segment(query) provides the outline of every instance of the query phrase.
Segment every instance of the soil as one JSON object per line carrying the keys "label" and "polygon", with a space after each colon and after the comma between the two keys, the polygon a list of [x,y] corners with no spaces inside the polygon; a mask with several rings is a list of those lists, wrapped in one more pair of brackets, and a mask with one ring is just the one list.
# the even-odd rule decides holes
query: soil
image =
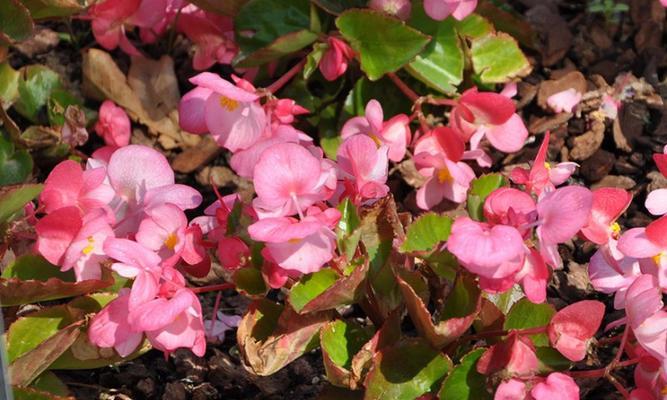
{"label": "soil", "polygon": [[[603,15],[587,13],[584,1],[569,0],[510,0],[512,8],[526,18],[538,35],[536,43],[526,50],[534,66],[532,73],[519,84],[518,107],[532,134],[541,134],[549,128],[552,136],[548,159],[555,161],[577,161],[582,166],[571,180],[590,186],[617,186],[633,191],[634,201],[619,222],[623,228],[644,225],[651,220],[643,205],[647,191],[667,186],[667,180],[657,173],[651,155],[662,150],[667,141],[667,107],[661,104],[667,93],[667,86],[664,81],[667,64],[664,35],[665,11],[656,0],[629,0],[630,11],[608,21]],[[161,399],[165,400],[204,399],[314,399],[327,386],[320,355],[315,351],[304,356],[271,377],[256,377],[241,366],[233,330],[222,343],[209,345],[205,357],[199,358],[186,351],[177,351],[166,358],[156,350],[121,366],[79,371],[57,371],[57,375],[67,384],[78,399]],[[628,71],[643,82],[645,92],[624,102],[616,123],[609,119],[596,126],[590,107],[578,115],[564,114],[555,115],[540,104],[546,90],[558,91],[583,84],[586,91],[593,92],[606,84],[611,85]],[[93,45],[88,23],[76,20],[70,25],[59,23],[45,23],[41,27],[57,32],[73,32],[77,38],[74,43],[62,41],[55,46],[32,44],[31,48],[11,51],[9,60],[14,68],[41,62],[58,71],[72,91],[79,92],[82,79],[80,50]],[[549,302],[559,307],[581,299],[599,299],[611,308],[611,298],[591,290],[585,267],[595,248],[577,240],[559,248],[566,263],[564,269],[555,273],[548,290]],[[532,160],[542,139],[539,135],[519,153],[506,157],[494,152],[494,170],[506,170],[511,166]],[[187,54],[187,44],[177,38],[172,52],[182,93],[188,89],[187,77],[194,75]],[[621,397],[605,379],[581,383],[582,399],[612,399]],[[243,315],[249,301],[232,291],[225,291],[220,308],[227,314]],[[612,348],[603,348],[581,364],[581,368],[603,367],[614,356]],[[195,186],[205,194],[207,205],[213,198],[211,191],[193,174],[178,175],[178,180]],[[409,193],[406,178],[398,170],[392,175],[390,187]],[[201,295],[204,315],[211,316],[215,293]],[[112,55],[126,73],[130,58],[116,50]],[[413,193],[400,201],[402,208],[417,212]],[[625,388],[633,385],[630,369],[618,376]],[[148,53],[156,57],[167,51],[160,44],[147,48]],[[92,141],[82,149],[83,154],[100,145],[99,139],[92,135]],[[224,155],[220,155],[209,165],[221,168],[226,164]],[[619,318],[621,313],[607,314],[603,325]],[[229,74],[229,67],[213,67],[214,72]],[[49,166],[43,164],[40,180],[48,173]],[[99,103],[87,100],[86,106],[97,109]],[[611,336],[619,333],[613,330],[604,335]],[[23,127],[21,118],[12,114]],[[227,190],[235,190],[233,183]]]}

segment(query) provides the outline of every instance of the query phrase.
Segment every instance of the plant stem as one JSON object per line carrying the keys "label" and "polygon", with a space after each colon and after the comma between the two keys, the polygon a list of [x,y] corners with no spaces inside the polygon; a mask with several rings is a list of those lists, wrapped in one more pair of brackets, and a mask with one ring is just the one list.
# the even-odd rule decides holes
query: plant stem
{"label": "plant stem", "polygon": [[306,59],[305,58],[295,65],[276,81],[266,88],[270,93],[275,94],[279,90],[297,74],[304,67],[306,63]]}
{"label": "plant stem", "polygon": [[222,284],[212,285],[200,287],[191,288],[191,289],[194,293],[199,294],[215,291],[220,291],[222,290],[235,288],[235,285],[232,283],[224,283]]}
{"label": "plant stem", "polygon": [[394,73],[388,73],[388,76],[393,82],[410,101],[415,102],[419,100],[420,96],[409,87]]}

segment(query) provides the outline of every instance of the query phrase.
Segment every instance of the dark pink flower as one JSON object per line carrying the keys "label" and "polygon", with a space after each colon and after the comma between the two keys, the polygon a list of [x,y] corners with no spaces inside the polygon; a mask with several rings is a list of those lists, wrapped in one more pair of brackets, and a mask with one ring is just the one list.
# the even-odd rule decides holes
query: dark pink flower
{"label": "dark pink flower", "polygon": [[111,100],[105,100],[100,108],[98,120],[95,126],[95,130],[99,136],[103,138],[107,146],[118,147],[122,147],[128,145],[130,141],[131,129],[129,118],[123,109],[117,106]]}
{"label": "dark pink flower", "polygon": [[354,58],[354,53],[350,46],[341,39],[332,36],[328,36],[327,41],[328,47],[321,59],[319,65],[319,69],[326,80],[332,81],[344,74],[347,69],[349,61]]}

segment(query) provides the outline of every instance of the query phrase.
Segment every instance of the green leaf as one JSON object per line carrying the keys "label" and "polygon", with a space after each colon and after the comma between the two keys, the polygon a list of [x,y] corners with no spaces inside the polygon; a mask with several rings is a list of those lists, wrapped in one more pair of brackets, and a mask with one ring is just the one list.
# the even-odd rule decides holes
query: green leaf
{"label": "green leaf", "polygon": [[[544,326],[548,325],[556,311],[553,305],[547,303],[537,304],[530,302],[526,297],[514,304],[507,315],[504,325],[504,330],[517,329],[524,329]],[[538,334],[529,336],[536,346],[549,346],[549,340],[546,334]]]}
{"label": "green leaf", "polygon": [[519,284],[515,284],[511,289],[503,293],[493,294],[485,293],[484,296],[490,301],[501,311],[503,315],[507,315],[513,305],[525,296]]}
{"label": "green leaf", "polygon": [[367,0],[310,0],[314,3],[330,14],[338,15],[348,9],[355,8],[363,8],[367,6]]}
{"label": "green leaf", "polygon": [[310,5],[308,0],[251,0],[241,8],[235,19],[236,39],[241,51],[234,62],[237,67],[248,67],[257,66],[302,49],[315,41],[318,37],[316,33],[310,31]]}
{"label": "green leaf", "polygon": [[389,348],[379,351],[373,359],[373,365],[367,377],[365,400],[413,400],[418,397],[433,390],[452,369],[452,363],[450,359],[439,351],[431,347],[421,339],[411,339]]}
{"label": "green leaf", "polygon": [[530,72],[532,67],[518,45],[515,39],[504,33],[500,32],[485,36],[472,42],[471,50],[472,62],[474,70],[479,75],[482,83],[504,83],[516,78],[527,76]]}
{"label": "green leaf", "polygon": [[[538,49],[539,44],[536,33],[523,15],[515,12],[510,12],[488,1],[480,3],[476,9],[476,13],[490,19],[497,30],[505,32],[515,38],[524,46],[534,49]],[[487,21],[486,24],[492,25]]]}
{"label": "green leaf", "polygon": [[34,19],[43,19],[68,16],[75,14],[83,10],[85,8],[79,0],[21,0],[24,5],[29,9],[31,14]]}
{"label": "green leaf", "polygon": [[69,391],[67,387],[54,373],[50,371],[46,371],[37,377],[33,382],[30,387],[36,389],[50,393],[59,396],[69,396]]}
{"label": "green leaf", "polygon": [[3,33],[12,40],[17,41],[28,39],[32,33],[34,28],[34,24],[31,18],[30,13],[26,7],[17,0],[4,0],[0,2],[0,33]]}
{"label": "green leaf", "polygon": [[355,205],[347,198],[336,207],[342,213],[336,229],[338,247],[344,255],[345,254],[348,260],[352,259],[357,248],[360,238],[360,234],[357,230],[361,222]]}
{"label": "green leaf", "polygon": [[328,49],[328,45],[324,43],[315,43],[311,52],[308,54],[306,63],[303,70],[303,78],[307,79],[317,70],[320,61],[324,53]]}
{"label": "green leaf", "polygon": [[456,21],[455,23],[458,34],[469,39],[477,39],[494,32],[494,27],[487,19],[477,14],[471,14],[462,21]]}
{"label": "green leaf", "polygon": [[5,107],[12,105],[18,96],[18,87],[20,75],[18,71],[14,70],[8,62],[0,63],[0,103],[3,103]]}
{"label": "green leaf", "polygon": [[233,280],[238,290],[242,291],[251,296],[261,296],[265,294],[268,289],[261,273],[260,269],[253,267],[243,267],[234,272],[233,276]]}
{"label": "green leaf", "polygon": [[[339,306],[352,304],[359,300],[363,293],[365,288],[364,284],[368,271],[368,263],[365,262],[360,265],[350,264],[351,272],[346,276],[340,277],[331,285],[325,288],[322,292],[318,294],[297,310],[300,314],[332,309],[339,307]],[[347,267],[344,273],[347,273]]]}
{"label": "green leaf", "polygon": [[294,285],[290,291],[289,298],[289,302],[297,312],[301,311],[308,303],[324,292],[330,287],[339,279],[339,275],[331,268],[326,268],[314,273],[306,275],[298,282]]}
{"label": "green leaf", "polygon": [[203,9],[211,12],[231,16],[235,16],[239,11],[244,4],[248,2],[248,0],[191,0],[190,3],[194,4]]}
{"label": "green leaf", "polygon": [[51,278],[56,278],[63,281],[72,282],[76,281],[73,269],[65,272],[60,271],[60,267],[54,265],[48,262],[45,258],[40,255],[32,254],[27,254],[18,258],[3,271],[1,277],[5,279],[15,278],[23,280],[33,280],[46,281]]}
{"label": "green leaf", "polygon": [[539,373],[547,373],[555,371],[562,371],[567,370],[572,366],[572,362],[566,358],[556,349],[549,347],[536,347],[535,351],[538,361],[538,365]]}
{"label": "green leaf", "polygon": [[51,94],[47,102],[47,113],[50,125],[54,126],[55,125],[60,126],[64,125],[65,121],[64,113],[68,106],[77,106],[81,107],[83,105],[82,101],[67,91],[62,89],[56,89]]}
{"label": "green leaf", "polygon": [[66,397],[55,395],[47,391],[42,390],[31,387],[22,387],[14,386],[12,388],[14,400],[72,400],[72,397]]}
{"label": "green leaf", "polygon": [[426,15],[422,6],[415,4],[410,21],[411,25],[432,36],[432,40],[424,49],[406,68],[409,73],[430,87],[443,93],[452,94],[456,91],[456,86],[463,80],[464,56],[455,27],[454,19],[450,18],[440,21],[436,21]]}
{"label": "green leaf", "polygon": [[[32,173],[33,165],[33,161],[29,153],[25,150],[16,150],[13,143],[8,139],[5,138],[0,130],[0,186],[19,184],[27,180]],[[4,213],[2,210],[0,213]]]}
{"label": "green leaf", "polygon": [[403,113],[408,115],[411,111],[412,103],[404,96],[386,96],[387,93],[391,93],[396,90],[394,85],[388,78],[384,78],[377,81],[371,81],[364,77],[362,77],[355,83],[354,87],[349,93],[345,100],[343,111],[340,116],[343,123],[352,117],[364,115],[367,103],[372,99],[382,99],[382,106],[385,119]]}
{"label": "green leaf", "polygon": [[463,357],[459,365],[455,366],[453,370],[445,380],[441,389],[438,395],[440,399],[465,400],[484,400],[492,398],[486,389],[486,378],[481,374],[477,372],[476,367],[477,362],[485,351],[484,347],[472,351]]}
{"label": "green leaf", "polygon": [[450,216],[439,215],[431,212],[421,216],[410,225],[407,229],[406,239],[401,246],[400,251],[402,252],[431,251],[440,243],[447,240],[451,231],[451,226],[453,222]]}
{"label": "green leaf", "polygon": [[467,207],[470,217],[478,221],[484,221],[483,210],[484,200],[494,191],[499,188],[507,185],[506,179],[500,174],[488,174],[476,179],[472,181],[467,200]]}
{"label": "green leaf", "polygon": [[[25,205],[39,195],[43,189],[43,185],[39,184],[26,184],[14,186],[4,187],[0,188],[0,224],[6,221],[16,213],[22,210]],[[0,146],[2,145],[0,141]]]}
{"label": "green leaf", "polygon": [[22,70],[23,78],[19,80],[18,89],[20,97],[15,104],[15,109],[22,115],[34,123],[39,123],[39,114],[41,110],[47,103],[53,91],[63,88],[58,74],[47,67],[40,65],[32,65],[26,67]]}
{"label": "green leaf", "polygon": [[367,342],[373,337],[373,331],[367,327],[363,327],[353,321],[336,320],[325,325],[320,332],[321,346],[323,351],[329,359],[339,366],[348,369],[351,367],[352,358],[362,347]]}
{"label": "green leaf", "polygon": [[353,9],[345,12],[336,19],[336,25],[344,37],[360,56],[361,68],[373,82],[385,74],[398,70],[419,54],[429,41],[430,38],[417,30],[408,26],[403,22],[397,19],[375,11]]}

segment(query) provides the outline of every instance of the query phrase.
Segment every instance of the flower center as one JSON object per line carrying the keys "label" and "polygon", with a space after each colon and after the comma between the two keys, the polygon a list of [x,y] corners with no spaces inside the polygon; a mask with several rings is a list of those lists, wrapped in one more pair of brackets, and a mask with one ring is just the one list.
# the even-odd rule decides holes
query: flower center
{"label": "flower center", "polygon": [[453,181],[453,178],[448,169],[445,167],[446,168],[439,169],[437,174],[439,183],[443,184],[444,183],[449,183]]}
{"label": "flower center", "polygon": [[300,243],[302,239],[298,238],[295,238],[288,240],[288,243],[292,244],[296,244]]}
{"label": "flower center", "polygon": [[238,101],[229,98],[224,96],[221,96],[219,101],[220,105],[222,108],[227,110],[227,111],[231,112],[237,109],[239,105]]}
{"label": "flower center", "polygon": [[657,267],[658,266],[660,265],[661,257],[663,256],[664,252],[660,252],[660,253],[652,257],[653,260]]}
{"label": "flower center", "polygon": [[371,139],[375,142],[379,149],[380,146],[382,146],[382,143],[380,139],[377,135],[371,133],[370,135],[369,135]]}
{"label": "flower center", "polygon": [[550,163],[546,162],[545,161],[544,166],[548,171],[549,169],[550,171],[551,167]]}
{"label": "flower center", "polygon": [[613,222],[615,223],[611,224],[610,228],[612,232],[612,236],[615,238],[618,238],[620,233],[621,229],[620,225],[616,222]]}
{"label": "flower center", "polygon": [[86,255],[90,254],[94,249],[94,238],[91,236],[90,235],[87,239],[88,244],[82,251],[83,254]]}
{"label": "flower center", "polygon": [[175,233],[170,233],[164,242],[164,244],[168,249],[173,251],[179,240]]}

